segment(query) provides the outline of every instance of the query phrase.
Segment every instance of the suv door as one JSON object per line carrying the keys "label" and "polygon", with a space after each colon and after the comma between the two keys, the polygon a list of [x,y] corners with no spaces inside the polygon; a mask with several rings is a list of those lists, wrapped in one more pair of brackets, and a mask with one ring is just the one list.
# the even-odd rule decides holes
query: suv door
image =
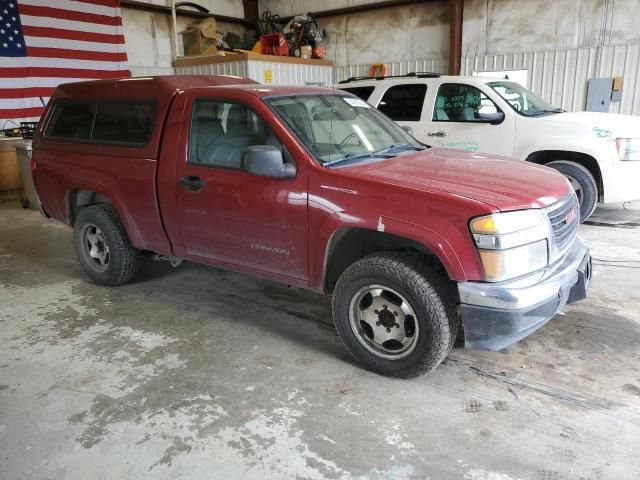
{"label": "suv door", "polygon": [[[420,129],[427,90],[427,85],[424,83],[408,83],[404,84],[395,84],[386,89],[382,94],[376,106],[379,110],[401,126],[408,126],[412,128],[414,136],[418,137],[417,135]],[[370,102],[375,101],[372,95]]]}
{"label": "suv door", "polygon": [[[515,121],[511,112],[503,112],[493,100],[484,92],[475,86],[463,83],[443,83],[438,86],[437,93],[429,111],[425,116],[425,123],[427,127],[426,136],[417,138],[428,144],[473,151],[509,156],[513,156],[515,137]],[[498,124],[491,124],[478,117],[479,113],[498,113],[504,113],[504,120]]]}
{"label": "suv door", "polygon": [[241,156],[244,148],[254,145],[271,145],[281,149],[290,163],[293,159],[266,121],[247,105],[236,100],[220,98],[194,98],[187,107],[186,117],[190,119],[188,132],[183,133],[182,142],[188,142],[187,158],[179,158],[176,165],[175,186],[177,216],[179,220],[182,245],[175,246],[176,255],[181,247],[187,255],[243,267],[249,270],[266,272],[300,280],[307,279],[307,252],[308,246],[306,178],[298,171],[294,179],[286,179],[258,176],[241,170]]}

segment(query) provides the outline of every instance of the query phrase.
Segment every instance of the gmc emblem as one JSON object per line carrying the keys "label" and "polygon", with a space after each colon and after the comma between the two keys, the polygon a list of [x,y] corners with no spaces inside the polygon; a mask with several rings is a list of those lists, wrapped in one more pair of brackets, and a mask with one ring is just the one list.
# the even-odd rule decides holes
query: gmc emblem
{"label": "gmc emblem", "polygon": [[572,208],[566,216],[565,219],[565,223],[568,225],[572,223],[576,218],[577,217],[577,213],[576,208]]}

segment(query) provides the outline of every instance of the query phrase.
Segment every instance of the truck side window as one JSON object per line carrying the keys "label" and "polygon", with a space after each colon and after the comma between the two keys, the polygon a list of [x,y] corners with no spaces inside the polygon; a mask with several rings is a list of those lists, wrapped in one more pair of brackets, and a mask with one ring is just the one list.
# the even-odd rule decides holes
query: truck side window
{"label": "truck side window", "polygon": [[374,86],[363,86],[359,87],[342,88],[340,89],[350,93],[355,95],[364,100],[367,101],[373,92],[375,88]]}
{"label": "truck side window", "polygon": [[241,153],[246,147],[256,145],[271,145],[282,149],[282,145],[273,132],[257,114],[242,104],[230,102],[198,99],[194,105],[191,124],[188,159],[189,163],[239,169],[241,165]]}
{"label": "truck side window", "polygon": [[485,94],[475,87],[463,84],[443,84],[439,88],[432,117],[433,121],[452,122],[476,122],[481,120],[476,117],[476,113],[497,113],[499,109],[492,100],[488,98]]}
{"label": "truck side window", "polygon": [[155,108],[155,104],[148,102],[99,102],[91,138],[93,142],[121,144],[131,146],[144,146],[148,141],[153,131]]}
{"label": "truck side window", "polygon": [[377,108],[394,121],[420,121],[427,88],[426,84],[406,84],[402,85],[396,85],[389,88],[384,94]]}
{"label": "truck side window", "polygon": [[78,103],[75,102],[71,103],[59,103],[55,106],[53,114],[45,133],[45,137],[78,141],[84,140],[88,141],[90,137],[96,106],[94,102],[88,102]]}
{"label": "truck side window", "polygon": [[74,141],[82,143],[89,143],[110,144],[128,147],[142,147],[147,144],[153,131],[155,115],[155,103],[151,101],[137,101],[67,102],[60,102],[55,105],[52,117],[46,129],[45,137],[60,140]]}

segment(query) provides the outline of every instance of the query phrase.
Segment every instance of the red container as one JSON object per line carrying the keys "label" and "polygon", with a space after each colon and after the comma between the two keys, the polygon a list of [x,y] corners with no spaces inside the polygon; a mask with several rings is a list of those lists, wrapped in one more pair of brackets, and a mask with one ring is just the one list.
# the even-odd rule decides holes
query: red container
{"label": "red container", "polygon": [[260,43],[261,53],[266,55],[289,56],[289,46],[284,34],[278,33],[274,34],[262,35],[260,37]]}

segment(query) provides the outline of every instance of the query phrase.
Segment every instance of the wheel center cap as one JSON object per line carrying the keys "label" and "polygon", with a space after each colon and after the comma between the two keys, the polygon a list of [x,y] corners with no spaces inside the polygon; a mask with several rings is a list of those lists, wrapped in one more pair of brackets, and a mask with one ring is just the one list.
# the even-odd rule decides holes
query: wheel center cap
{"label": "wheel center cap", "polygon": [[381,324],[386,327],[389,328],[394,326],[396,322],[396,321],[395,317],[391,311],[387,309],[382,309],[378,314],[378,318]]}

